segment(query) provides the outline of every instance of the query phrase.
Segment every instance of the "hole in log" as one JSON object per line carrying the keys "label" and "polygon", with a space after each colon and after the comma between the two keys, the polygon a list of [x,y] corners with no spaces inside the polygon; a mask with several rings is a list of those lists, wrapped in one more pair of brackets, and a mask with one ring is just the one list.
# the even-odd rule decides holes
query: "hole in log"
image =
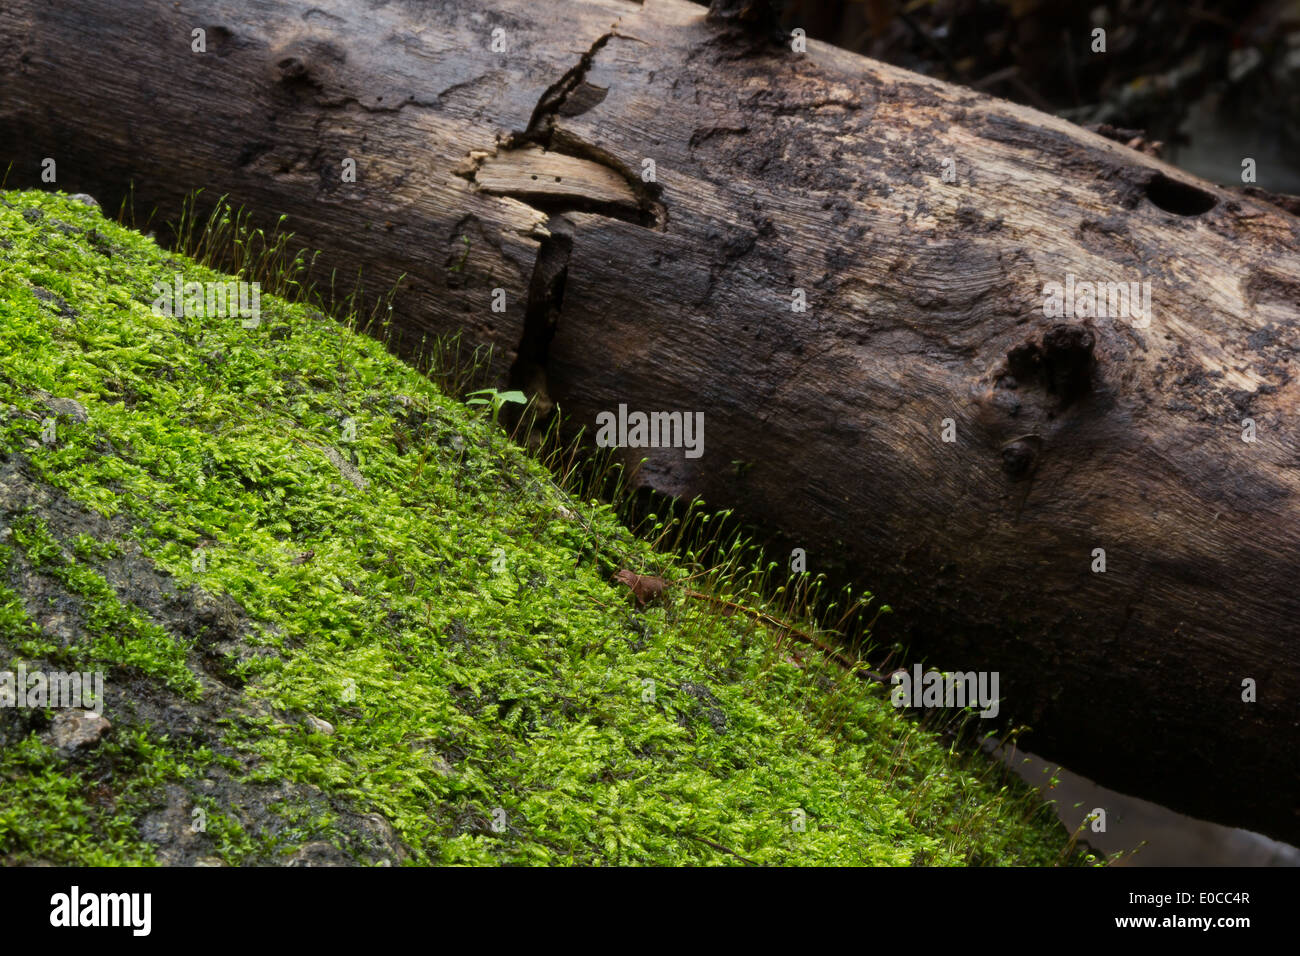
{"label": "hole in log", "polygon": [[1153,204],[1165,211],[1182,216],[1193,216],[1202,214],[1214,208],[1217,202],[1215,197],[1203,190],[1170,178],[1162,174],[1157,174],[1147,184],[1146,195]]}
{"label": "hole in log", "polygon": [[1042,351],[1042,365],[1049,393],[1059,396],[1061,408],[1065,408],[1090,392],[1094,355],[1095,337],[1091,331],[1081,325],[1067,324],[1053,327],[1043,336]]}
{"label": "hole in log", "polygon": [[[1095,366],[1094,349],[1096,338],[1092,331],[1082,325],[1065,323],[1051,327],[1039,340],[1024,342],[1009,351],[1006,358],[1006,373],[996,381],[997,389],[1005,392],[1025,386],[1037,386],[1058,400],[1057,411],[1062,411],[1086,396],[1091,391],[1093,371]],[[1009,398],[998,402],[1013,418],[1019,411],[1019,403]]]}
{"label": "hole in log", "polygon": [[1035,447],[1037,436],[1028,436],[1015,440],[1003,446],[1001,453],[1003,471],[1015,481],[1028,476],[1034,465],[1037,451]]}

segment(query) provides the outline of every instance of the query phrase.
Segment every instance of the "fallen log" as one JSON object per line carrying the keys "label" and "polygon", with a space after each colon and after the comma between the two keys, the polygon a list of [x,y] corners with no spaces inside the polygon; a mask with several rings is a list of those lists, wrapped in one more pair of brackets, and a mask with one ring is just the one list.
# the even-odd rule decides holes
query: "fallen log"
{"label": "fallen log", "polygon": [[1004,714],[1033,725],[1029,746],[1103,783],[1197,815],[1298,842],[1300,573],[1295,356],[1300,343],[1300,219],[1258,198],[1231,193],[1059,119],[798,38],[783,45],[680,0],[531,3],[491,0],[359,10],[346,0],[10,1],[0,13],[0,157],[14,186],[39,183],[45,158],[56,160],[58,189],[92,192],[112,208],[134,184],[134,206],[174,216],[189,189],[229,195],[270,223],[280,214],[343,275],[362,270],[374,290],[402,280],[393,318],[407,348],[448,331],[495,349],[494,376],[529,388],[594,430],[599,416],[620,411],[704,413],[707,431],[699,458],[672,447],[627,449],[648,486],[734,508],[806,552],[810,569],[842,572],[890,600],[890,627],[944,669],[1000,672]]}

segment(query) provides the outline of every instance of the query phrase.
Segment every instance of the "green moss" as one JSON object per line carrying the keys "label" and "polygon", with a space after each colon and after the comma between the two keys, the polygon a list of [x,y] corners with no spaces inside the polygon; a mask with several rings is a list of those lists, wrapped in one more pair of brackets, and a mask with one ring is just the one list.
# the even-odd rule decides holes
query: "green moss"
{"label": "green moss", "polygon": [[114,787],[106,784],[86,768],[69,765],[52,747],[33,736],[0,750],[0,850],[7,859],[18,861],[74,862],[86,866],[121,865],[151,865],[154,861],[153,849],[140,840],[135,822],[149,809],[153,791],[166,780],[178,775],[174,755],[141,732],[102,745],[101,765],[114,767]]}
{"label": "green moss", "polygon": [[[26,514],[12,525],[13,539],[24,551],[30,565],[63,583],[72,593],[83,599],[83,622],[94,638],[83,654],[70,661],[65,657],[64,661],[83,669],[102,664],[117,664],[159,679],[177,691],[198,697],[199,683],[186,664],[188,647],[144,616],[139,610],[123,604],[103,576],[65,554],[63,548],[39,518]],[[88,549],[84,534],[75,541],[82,553],[110,554],[118,549],[111,541]]]}
{"label": "green moss", "polygon": [[[0,579],[0,635],[4,635],[4,641],[17,654],[29,657],[38,657],[54,652],[54,646],[44,638],[39,628],[30,619],[21,596]],[[0,569],[9,567],[12,553],[8,547],[0,546]]]}
{"label": "green moss", "polygon": [[[231,716],[223,741],[246,780],[313,785],[356,813],[383,815],[416,863],[809,864],[1054,863],[1065,841],[1049,810],[978,757],[955,754],[934,734],[899,716],[880,689],[859,682],[816,656],[793,657],[771,632],[746,615],[727,616],[670,588],[668,602],[637,613],[607,576],[609,562],[679,578],[683,573],[619,525],[608,506],[574,501],[483,416],[455,403],[377,343],[305,308],[263,296],[261,326],[246,330],[237,318],[167,317],[151,310],[153,280],[220,278],[59,195],[9,192],[0,205],[0,400],[0,451],[25,454],[42,480],[97,513],[124,522],[132,542],[182,584],[233,598],[257,624],[266,654],[245,655],[235,667],[248,708]],[[33,734],[4,757],[0,858],[22,859],[39,840],[45,860],[142,863],[150,853],[129,823],[140,807],[124,798],[108,820],[76,796],[88,783],[55,761]],[[59,540],[33,515],[13,522],[14,552],[85,599],[97,657],[196,695],[193,646],[118,596],[96,568],[122,553],[123,541]],[[281,806],[282,830],[273,837],[245,832],[228,807],[208,806],[213,851],[230,862],[256,859],[329,830],[331,814]],[[204,771],[164,740],[152,739],[114,771],[113,792],[129,796]],[[1,652],[31,654],[39,640],[15,590],[0,591]],[[41,442],[41,390],[82,404],[89,421],[60,417],[54,444]],[[330,722],[333,735],[311,732],[306,714]]]}

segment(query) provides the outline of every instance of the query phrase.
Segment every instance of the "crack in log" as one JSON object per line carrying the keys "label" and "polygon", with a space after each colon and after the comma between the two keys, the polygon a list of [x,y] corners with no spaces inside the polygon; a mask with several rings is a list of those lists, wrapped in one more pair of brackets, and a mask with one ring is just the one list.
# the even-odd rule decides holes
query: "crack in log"
{"label": "crack in log", "polygon": [[847,112],[860,112],[863,108],[863,102],[831,97],[792,103],[766,103],[767,94],[758,94],[742,104],[742,108],[765,111],[776,116],[802,115],[809,112],[826,109],[841,109]]}
{"label": "crack in log", "polygon": [[559,221],[552,232],[541,241],[529,285],[522,334],[516,350],[516,357],[509,374],[509,386],[523,390],[534,400],[533,413],[540,419],[547,418],[555,406],[549,396],[547,369],[550,345],[557,329],[573,242],[566,223]]}
{"label": "crack in log", "polygon": [[[667,210],[660,198],[663,190],[655,183],[647,183],[612,154],[556,126],[556,115],[579,115],[603,101],[608,90],[587,84],[587,77],[600,51],[614,38],[636,40],[612,29],[596,39],[575,65],[544,92],[535,107],[525,130],[507,136],[498,155],[523,150],[531,145],[553,154],[587,162],[613,172],[625,185],[636,208],[634,217],[621,208],[628,197],[609,195],[607,188],[586,194],[577,189],[549,190],[551,194],[559,193],[558,200],[547,198],[547,190],[523,188],[499,193],[521,198],[545,212],[583,211],[596,213],[662,231],[666,228]],[[591,169],[588,177],[597,183],[604,177],[600,171]],[[479,160],[476,172],[489,157]],[[562,177],[562,169],[552,173]]]}
{"label": "crack in log", "polygon": [[332,99],[318,99],[318,105],[323,108],[330,109],[344,109],[353,104],[366,113],[396,113],[408,107],[415,107],[429,109],[439,106],[439,100],[416,99],[415,94],[410,94],[404,99],[397,100],[384,105],[378,105],[384,100],[382,96],[376,97],[376,101],[372,106],[357,96],[352,94],[338,98]]}
{"label": "crack in log", "polygon": [[588,212],[627,222],[656,231],[665,232],[668,218],[666,205],[659,198],[656,184],[643,183],[611,154],[562,131],[556,131],[553,149],[532,143],[492,150],[473,150],[452,170],[453,174],[466,180],[484,193],[520,200],[548,216],[571,212]]}
{"label": "crack in log", "polygon": [[629,183],[626,174],[613,166],[564,151],[550,150],[532,144],[519,148],[477,158],[477,167],[468,178],[484,193],[518,199],[548,214],[576,211],[592,212],[651,228],[656,224],[656,213]]}
{"label": "crack in log", "polygon": [[579,61],[541,95],[524,131],[511,134],[494,150],[473,150],[453,172],[482,192],[521,201],[547,216],[548,231],[541,240],[530,280],[522,333],[509,374],[509,386],[521,389],[534,399],[532,414],[543,420],[554,410],[547,379],[548,349],[557,329],[573,242],[571,227],[562,217],[567,212],[589,212],[659,231],[666,230],[667,214],[657,184],[645,183],[612,154],[555,126],[556,116],[583,113],[603,100],[607,91],[585,82],[598,52],[618,33],[612,29],[595,40]]}
{"label": "crack in log", "polygon": [[[573,67],[542,93],[525,130],[508,135],[495,150],[473,150],[453,172],[489,194],[516,198],[550,216],[572,211],[590,212],[664,232],[668,215],[657,183],[646,183],[614,155],[555,126],[556,114],[573,115],[588,110],[603,100],[607,90],[589,85],[585,80],[599,51],[614,37],[634,40],[612,29],[596,39]],[[577,104],[573,110],[567,108],[571,102]]]}
{"label": "crack in log", "polygon": [[535,142],[548,140],[555,116],[571,93],[584,81],[599,51],[617,34],[616,30],[611,30],[596,39],[575,65],[545,91],[535,107],[525,131],[514,138]]}

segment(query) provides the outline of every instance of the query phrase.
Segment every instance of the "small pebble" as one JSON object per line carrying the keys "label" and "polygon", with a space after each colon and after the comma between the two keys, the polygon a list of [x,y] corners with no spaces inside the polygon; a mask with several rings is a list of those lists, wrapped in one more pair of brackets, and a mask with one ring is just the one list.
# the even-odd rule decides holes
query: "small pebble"
{"label": "small pebble", "polygon": [[328,722],[320,718],[308,714],[305,720],[306,725],[312,732],[319,733],[329,736],[334,734],[335,730],[334,726]]}
{"label": "small pebble", "polygon": [[80,710],[66,710],[58,713],[53,720],[52,729],[53,741],[58,748],[68,750],[81,749],[95,745],[112,727],[111,723],[101,715],[92,711]]}

